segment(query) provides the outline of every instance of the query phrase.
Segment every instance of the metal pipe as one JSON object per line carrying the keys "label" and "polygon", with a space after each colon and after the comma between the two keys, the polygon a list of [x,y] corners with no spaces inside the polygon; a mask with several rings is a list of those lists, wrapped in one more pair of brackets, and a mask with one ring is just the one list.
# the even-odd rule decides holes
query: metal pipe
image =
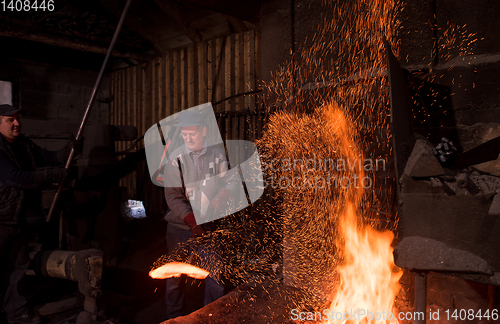
{"label": "metal pipe", "polygon": [[[107,52],[91,94],[86,110],[81,122],[78,132],[76,136],[76,140],[80,139],[82,135],[84,128],[89,116],[91,108],[94,102],[96,94],[102,80],[103,75],[119,34],[124,23],[125,18],[128,11],[130,7],[132,0],[128,0],[125,6],[114,34],[110,45]],[[48,214],[46,221],[50,222],[61,193],[62,191],[63,181],[61,181],[58,188]],[[72,148],[66,163],[65,168],[69,169],[71,163],[74,157],[75,153],[74,149]]]}
{"label": "metal pipe", "polygon": [[[65,251],[61,250],[49,251],[38,251],[30,254],[34,274],[57,278],[65,279],[78,282],[79,291],[85,296],[84,309],[77,318],[83,317],[96,320],[97,314],[96,298],[100,290],[102,277],[103,255],[103,251],[93,249],[88,250],[74,251]],[[77,323],[90,323],[93,322],[89,320],[83,321],[77,319]]]}
{"label": "metal pipe", "polygon": [[[426,301],[427,279],[427,272],[415,272],[415,313],[414,324],[426,324]],[[423,314],[423,320],[421,315],[421,314]]]}

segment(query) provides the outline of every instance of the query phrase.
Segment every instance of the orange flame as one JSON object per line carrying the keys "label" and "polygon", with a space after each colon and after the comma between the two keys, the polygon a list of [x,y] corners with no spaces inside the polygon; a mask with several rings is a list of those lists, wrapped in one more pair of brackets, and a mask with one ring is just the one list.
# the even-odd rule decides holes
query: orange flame
{"label": "orange flame", "polygon": [[[362,186],[351,186],[342,194],[344,203],[339,212],[339,225],[336,244],[343,259],[343,264],[337,268],[340,282],[331,305],[329,323],[397,323],[397,315],[393,310],[394,300],[400,288],[399,282],[402,272],[394,266],[391,243],[394,235],[390,231],[380,232],[363,223],[361,207],[365,192]],[[325,107],[324,113],[329,130],[337,141],[338,146],[346,159],[359,159],[361,154],[356,144],[356,132],[341,109],[334,105]],[[359,172],[359,177],[365,177],[363,168],[356,170],[347,170],[346,172]]]}
{"label": "orange flame", "polygon": [[205,279],[209,274],[209,272],[205,270],[189,264],[180,262],[169,262],[149,272],[149,276],[154,279],[164,279],[174,277],[180,277],[183,273],[195,279]]}

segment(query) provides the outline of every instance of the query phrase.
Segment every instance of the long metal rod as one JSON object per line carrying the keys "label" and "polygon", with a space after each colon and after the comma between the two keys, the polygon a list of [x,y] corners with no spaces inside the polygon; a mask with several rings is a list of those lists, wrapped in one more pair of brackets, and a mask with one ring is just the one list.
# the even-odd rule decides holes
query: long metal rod
{"label": "long metal rod", "polygon": [[415,272],[415,304],[414,311],[415,315],[414,324],[426,324],[426,317],[427,287],[427,272]]}
{"label": "long metal rod", "polygon": [[[76,136],[76,140],[80,139],[89,116],[91,108],[94,102],[97,91],[100,85],[108,62],[115,45],[117,39],[122,27],[124,23],[125,18],[130,7],[132,0],[128,0],[125,6],[114,34],[99,73],[91,94],[86,110],[81,122],[78,132]],[[51,205],[46,221],[50,222],[61,193],[63,184],[64,181],[61,181],[58,188]],[[65,168],[68,170],[74,157],[75,153],[74,149],[72,148],[66,163]]]}

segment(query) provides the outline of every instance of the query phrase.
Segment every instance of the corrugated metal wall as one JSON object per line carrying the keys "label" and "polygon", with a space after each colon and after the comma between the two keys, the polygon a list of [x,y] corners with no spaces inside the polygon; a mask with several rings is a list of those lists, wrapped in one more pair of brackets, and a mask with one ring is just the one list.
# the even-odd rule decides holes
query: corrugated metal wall
{"label": "corrugated metal wall", "polygon": [[[207,102],[212,102],[223,138],[228,139],[242,139],[253,140],[262,133],[262,119],[257,108],[258,102],[256,94],[260,72],[259,35],[255,29],[250,31],[204,42],[200,44],[166,53],[163,57],[155,59],[145,64],[111,72],[111,94],[114,98],[110,113],[110,123],[117,125],[133,125],[137,127],[139,136],[143,135],[153,124],[170,115],[185,109]],[[151,182],[145,160],[136,171],[121,180],[121,185],[127,188],[129,198],[143,200],[149,214],[158,214],[166,209],[162,188],[154,186]],[[117,142],[116,151],[126,150],[132,142]],[[144,148],[142,140],[136,145],[136,149]],[[249,93],[243,96],[237,96],[244,93]]]}

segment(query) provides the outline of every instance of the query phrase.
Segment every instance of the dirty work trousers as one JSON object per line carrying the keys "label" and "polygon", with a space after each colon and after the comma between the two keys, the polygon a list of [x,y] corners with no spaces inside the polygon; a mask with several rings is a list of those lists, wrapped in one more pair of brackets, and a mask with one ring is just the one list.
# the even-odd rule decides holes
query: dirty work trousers
{"label": "dirty work trousers", "polygon": [[[202,264],[206,264],[212,270],[210,276],[205,279],[205,284],[204,305],[211,303],[224,295],[224,287],[219,278],[216,274],[218,274],[218,267],[221,261],[219,253],[210,248],[213,244],[209,241],[199,246],[197,251],[200,257]],[[186,281],[186,276],[184,275],[178,278],[172,278],[166,279],[166,295],[167,317],[168,319],[184,315],[182,311],[184,304],[184,288]],[[169,256],[176,251],[176,249],[184,247],[185,250],[191,253],[191,247],[188,241],[191,237],[191,231],[183,229],[172,224],[168,224],[167,229],[167,249]]]}
{"label": "dirty work trousers", "polygon": [[17,316],[27,312],[27,300],[22,293],[22,282],[29,264],[28,247],[28,235],[26,230],[22,227],[14,226],[0,225],[0,276],[1,280],[0,285],[0,291],[3,296],[3,307],[7,316]]}

